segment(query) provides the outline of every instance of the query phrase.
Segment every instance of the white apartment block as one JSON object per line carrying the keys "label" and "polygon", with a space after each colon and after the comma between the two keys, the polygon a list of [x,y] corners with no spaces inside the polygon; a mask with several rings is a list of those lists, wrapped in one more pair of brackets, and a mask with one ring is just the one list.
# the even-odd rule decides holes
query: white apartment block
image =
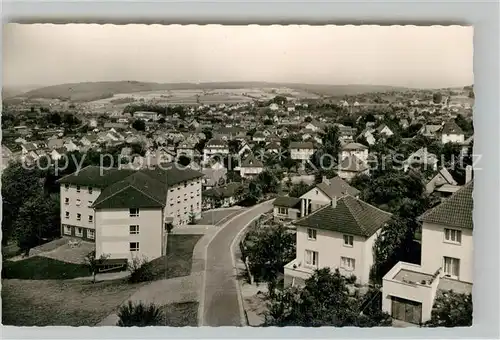
{"label": "white apartment block", "polygon": [[63,236],[95,242],[97,257],[106,254],[110,260],[128,261],[137,256],[152,260],[165,254],[167,225],[182,225],[201,218],[202,201],[201,188],[202,173],[188,168],[182,169],[170,164],[160,168],[135,170],[131,169],[104,169],[94,166],[89,166],[76,173],[60,178],[61,210],[61,232]]}
{"label": "white apartment block", "polygon": [[472,219],[473,201],[472,197],[473,185],[471,181],[440,204],[422,215],[421,265],[401,262],[395,265],[383,278],[382,297],[382,309],[395,319],[414,324],[424,323],[431,318],[431,313],[436,296],[443,291],[452,290],[459,293],[471,293],[473,278],[473,223]]}
{"label": "white apartment block", "polygon": [[391,218],[391,214],[370,205],[350,195],[346,195],[338,199],[332,199],[330,203],[293,223],[297,228],[296,259],[284,266],[285,277],[285,285],[303,285],[304,281],[312,275],[315,269],[328,267],[332,270],[339,269],[341,274],[348,277],[355,275],[357,282],[363,285],[369,283],[369,274],[373,261],[373,245],[382,226]]}

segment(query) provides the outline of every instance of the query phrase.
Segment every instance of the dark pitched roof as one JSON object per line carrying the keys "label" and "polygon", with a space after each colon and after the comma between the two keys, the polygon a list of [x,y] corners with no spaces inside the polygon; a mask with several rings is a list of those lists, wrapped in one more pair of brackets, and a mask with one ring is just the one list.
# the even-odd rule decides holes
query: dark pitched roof
{"label": "dark pitched roof", "polygon": [[311,142],[290,142],[289,148],[292,149],[314,149],[314,144]]}
{"label": "dark pitched roof", "polygon": [[102,169],[97,166],[88,166],[80,171],[64,177],[58,181],[62,184],[72,184],[95,187],[103,189],[93,206],[96,208],[132,208],[161,207],[165,205],[168,188],[186,181],[195,179],[204,176],[201,172],[188,168],[175,167],[173,163],[161,164],[161,167],[147,168],[139,170],[127,169]]}
{"label": "dark pitched roof", "polygon": [[255,156],[251,155],[250,156],[243,160],[241,166],[242,167],[262,167],[264,166],[262,162],[254,157]]}
{"label": "dark pitched roof", "polygon": [[328,205],[293,223],[298,226],[314,228],[361,236],[370,237],[388,221],[392,215],[371,205],[348,195],[337,200],[335,207]]}
{"label": "dark pitched roof", "polygon": [[127,207],[132,208],[146,208],[161,207],[165,206],[167,189],[166,184],[159,181],[139,171],[127,177],[123,180],[115,183],[107,187],[103,190],[94,204],[93,207],[98,209],[107,208]]}
{"label": "dark pitched roof", "polygon": [[301,199],[299,198],[283,196],[282,197],[278,197],[274,200],[273,205],[273,206],[282,207],[294,208],[295,207],[301,202]]}
{"label": "dark pitched roof", "polygon": [[473,181],[471,181],[437,206],[424,213],[419,219],[424,222],[468,229],[473,229],[473,198],[472,194],[473,190]]}
{"label": "dark pitched roof", "polygon": [[354,142],[350,142],[352,143],[344,144],[346,145],[342,146],[342,150],[348,151],[351,150],[367,150],[368,148],[368,147],[362,144]]}
{"label": "dark pitched roof", "polygon": [[212,139],[207,142],[205,147],[227,147],[227,142],[223,140],[217,139]]}
{"label": "dark pitched roof", "polygon": [[455,121],[451,120],[452,121],[449,121],[443,125],[442,132],[444,134],[464,134],[463,130],[457,125]]}
{"label": "dark pitched roof", "polygon": [[330,198],[332,199],[336,197],[338,198],[346,195],[357,196],[361,192],[357,189],[349,185],[348,183],[338,176],[335,177],[330,179],[329,178],[328,182],[322,182],[318,184],[316,186]]}

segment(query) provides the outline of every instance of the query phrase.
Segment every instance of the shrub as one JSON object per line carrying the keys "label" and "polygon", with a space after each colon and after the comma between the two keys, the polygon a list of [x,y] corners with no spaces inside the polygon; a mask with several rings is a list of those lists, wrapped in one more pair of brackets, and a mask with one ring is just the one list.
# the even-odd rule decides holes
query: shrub
{"label": "shrub", "polygon": [[352,275],[347,278],[346,277],[346,282],[349,284],[355,284],[357,279],[357,278],[353,273]]}
{"label": "shrub", "polygon": [[118,312],[119,322],[118,320],[117,326],[124,327],[128,327],[139,326],[137,327],[153,326],[162,324],[164,317],[163,311],[157,306],[153,304],[146,305],[141,302],[137,304],[133,304],[130,300],[128,304],[121,307]]}
{"label": "shrub", "polygon": [[129,281],[131,283],[137,283],[142,282],[149,281],[153,280],[154,276],[154,271],[153,264],[145,258],[140,259],[136,257],[128,263],[128,268],[130,272]]}

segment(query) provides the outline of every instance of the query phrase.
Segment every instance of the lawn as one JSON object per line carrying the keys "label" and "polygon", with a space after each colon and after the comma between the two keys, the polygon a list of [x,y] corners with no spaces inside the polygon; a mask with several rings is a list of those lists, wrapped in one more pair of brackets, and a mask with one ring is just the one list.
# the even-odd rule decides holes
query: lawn
{"label": "lawn", "polygon": [[83,264],[76,264],[68,263],[40,256],[36,256],[24,260],[16,261],[7,261],[3,262],[2,275],[3,279],[41,280],[72,279],[72,278],[90,276],[91,274],[88,268]]}
{"label": "lawn", "polygon": [[26,326],[93,326],[110,314],[143,284],[129,284],[121,280],[100,282],[95,284],[85,281],[67,281],[45,280],[41,281],[31,280],[2,280],[2,321],[3,325]]}
{"label": "lawn", "polygon": [[164,314],[164,326],[179,327],[190,326],[194,327],[198,326],[197,314],[198,310],[198,302],[185,302],[181,303],[175,303],[167,305],[162,307]]}
{"label": "lawn", "polygon": [[155,269],[155,280],[166,279],[190,275],[191,271],[193,250],[196,244],[203,235],[181,234],[171,234],[168,236],[167,251],[167,255],[151,261]]}
{"label": "lawn", "polygon": [[202,225],[216,225],[219,223],[223,223],[228,221],[239,212],[242,212],[242,210],[237,208],[235,209],[229,209],[210,211],[206,211],[202,213],[202,218],[195,224]]}

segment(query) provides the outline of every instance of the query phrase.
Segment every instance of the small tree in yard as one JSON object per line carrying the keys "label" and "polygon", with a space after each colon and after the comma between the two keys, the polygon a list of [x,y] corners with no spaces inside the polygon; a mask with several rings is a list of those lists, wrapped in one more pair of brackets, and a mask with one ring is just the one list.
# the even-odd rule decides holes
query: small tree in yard
{"label": "small tree in yard", "polygon": [[99,258],[96,258],[96,253],[97,252],[93,251],[92,252],[88,254],[85,258],[85,263],[88,267],[93,277],[93,281],[91,282],[95,283],[96,281],[96,276],[97,272],[102,265],[103,265],[105,260],[110,256],[106,254],[102,254]]}
{"label": "small tree in yard", "polygon": [[133,304],[130,300],[128,304],[121,307],[118,312],[119,322],[118,320],[117,326],[124,327],[133,327],[135,326],[140,327],[161,325],[164,320],[164,315],[162,310],[157,306],[153,304],[146,305],[141,302],[137,304]]}
{"label": "small tree in yard", "polygon": [[134,257],[128,264],[128,268],[130,272],[129,281],[131,283],[136,283],[150,281],[154,278],[154,271],[153,264],[146,259],[148,258],[142,258]]}
{"label": "small tree in yard", "polygon": [[472,326],[473,315],[472,296],[471,294],[456,293],[452,291],[448,291],[439,295],[436,299],[431,314],[431,319],[424,325],[427,327],[459,327]]}

